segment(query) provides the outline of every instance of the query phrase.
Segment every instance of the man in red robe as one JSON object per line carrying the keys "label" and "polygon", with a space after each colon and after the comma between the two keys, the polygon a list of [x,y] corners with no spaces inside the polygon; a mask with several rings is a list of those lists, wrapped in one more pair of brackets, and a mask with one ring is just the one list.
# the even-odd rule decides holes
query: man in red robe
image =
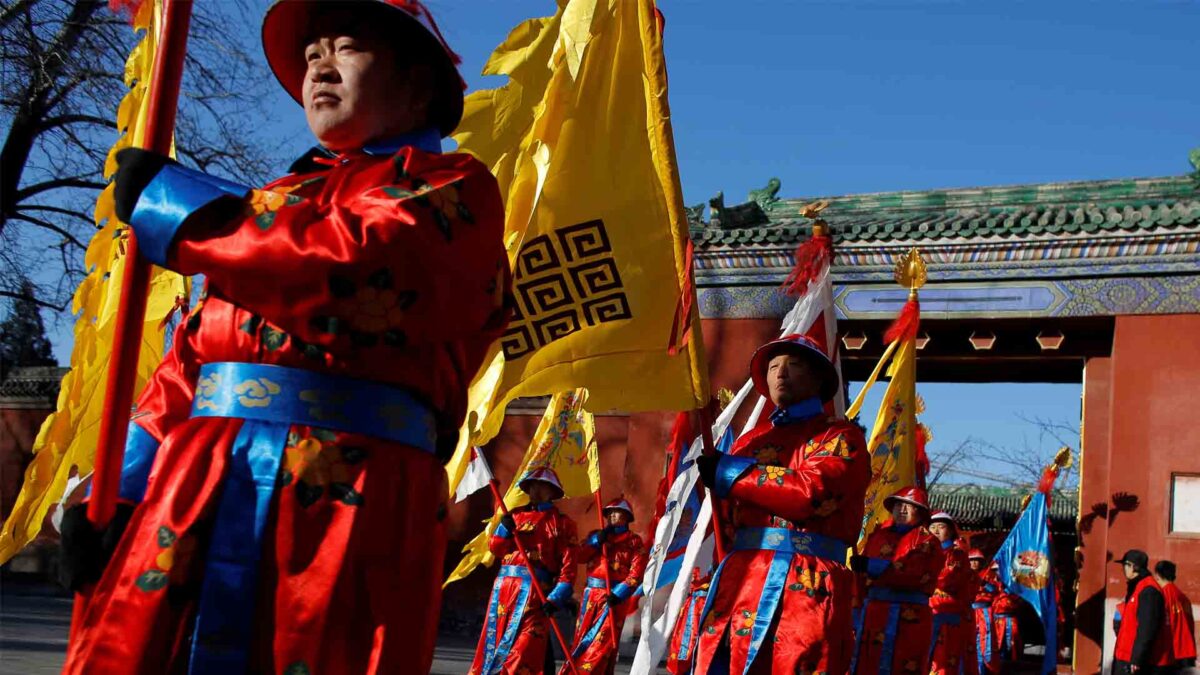
{"label": "man in red robe", "polygon": [[1167,622],[1172,638],[1172,652],[1176,667],[1183,669],[1195,667],[1197,653],[1195,631],[1195,621],[1191,601],[1176,585],[1176,566],[1171,560],[1160,560],[1154,567],[1154,576],[1161,588],[1164,598]]}
{"label": "man in red robe", "polygon": [[[540,467],[528,471],[517,485],[530,496],[530,503],[512,511],[511,517],[505,516],[489,542],[489,549],[501,564],[490,598],[484,625],[469,674],[474,675],[541,673],[548,653],[551,615],[570,605],[578,561],[577,529],[573,520],[558,511],[553,502],[563,497],[563,489],[553,469]],[[548,600],[543,606],[533,586],[537,582]]]}
{"label": "man in red robe", "polygon": [[996,656],[1000,664],[1013,663],[1020,661],[1024,652],[1024,644],[1018,619],[1018,615],[1022,601],[1020,597],[1014,594],[1008,593],[1000,586],[992,605],[993,620],[992,627]]}
{"label": "man in red robe", "polygon": [[993,620],[992,605],[1000,588],[1000,583],[995,568],[987,567],[985,555],[978,549],[972,549],[968,557],[971,570],[977,577],[976,592],[971,606],[974,611],[974,652],[977,666],[976,672],[980,675],[999,672],[999,661],[992,628]]}
{"label": "man in red robe", "polygon": [[707,599],[712,574],[701,577],[699,569],[693,569],[693,576],[689,589],[688,599],[682,606],[671,635],[665,669],[672,675],[689,675],[692,671],[693,655],[696,643],[698,640],[701,614]]}
{"label": "man in red robe", "polygon": [[741,437],[728,455],[703,455],[696,461],[701,479],[729,508],[726,522],[734,528],[730,551],[714,574],[703,616],[693,671],[699,675],[720,672],[745,673],[846,672],[850,658],[852,574],[844,565],[849,546],[856,540],[862,522],[864,498],[871,472],[863,434],[856,425],[827,415],[822,405],[833,398],[839,387],[838,373],[820,346],[804,336],[790,335],[758,348],[750,363],[755,388],[776,406],[769,423]]}
{"label": "man in red robe", "polygon": [[[618,644],[625,618],[636,605],[635,595],[640,587],[647,562],[647,549],[641,537],[629,530],[629,525],[634,520],[632,507],[627,500],[618,497],[604,507],[603,514],[608,523],[604,529],[591,531],[579,548],[579,561],[587,566],[587,582],[576,627],[572,655],[577,669],[590,673],[613,673],[618,656]],[[570,665],[564,665],[559,675],[570,675]]]}
{"label": "man in red robe", "polygon": [[944,554],[937,540],[926,527],[929,511],[926,491],[917,487],[906,487],[887,498],[884,503],[893,516],[868,536],[862,555],[851,558],[851,566],[859,575],[859,598],[862,604],[856,609],[855,652],[851,672],[861,674],[919,673],[923,675],[929,672],[929,650],[932,634],[932,618],[929,602],[940,573],[944,567]]}
{"label": "man in red robe", "polygon": [[936,512],[930,518],[929,530],[938,540],[945,555],[944,565],[938,576],[934,592],[930,599],[933,628],[930,648],[931,654],[931,675],[960,675],[968,671],[966,654],[974,629],[974,615],[971,607],[977,588],[977,578],[970,568],[968,560],[968,551],[959,545],[956,525],[949,513]]}
{"label": "man in red robe", "polygon": [[64,518],[65,577],[75,587],[97,581],[89,603],[76,625],[64,673],[298,673],[427,672],[431,663],[440,602],[446,489],[443,462],[453,450],[465,411],[467,386],[507,321],[509,275],[503,243],[503,206],[495,180],[484,165],[466,154],[441,154],[441,141],[461,118],[463,85],[454,56],[419,2],[279,0],[268,10],[262,32],[268,62],[286,91],[301,104],[319,145],[293,164],[290,174],[256,191],[185,167],[165,157],[134,148],[119,152],[114,196],[117,215],[134,228],[142,254],[159,266],[206,278],[206,295],[179,326],[171,349],[140,396],[133,412],[121,481],[121,515],[102,533],[93,532],[79,509]]}

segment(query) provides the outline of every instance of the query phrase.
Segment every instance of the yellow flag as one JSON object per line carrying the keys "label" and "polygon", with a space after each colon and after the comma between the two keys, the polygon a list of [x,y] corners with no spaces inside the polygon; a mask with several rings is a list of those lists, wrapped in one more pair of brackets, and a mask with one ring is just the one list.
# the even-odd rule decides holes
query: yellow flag
{"label": "yellow flag", "polygon": [[[516,474],[518,479],[531,469],[545,467],[553,469],[561,482],[565,498],[589,495],[600,489],[600,482],[593,415],[583,408],[588,396],[586,389],[578,389],[554,395],[536,431],[532,442]],[[482,532],[463,548],[464,557],[445,583],[449,584],[466,576],[480,564],[491,566],[494,558],[488,550],[488,542],[498,524],[501,512],[497,510]],[[503,498],[506,506],[511,509],[528,503],[528,495],[519,489],[515,480]]]}
{"label": "yellow flag", "polygon": [[[114,327],[125,260],[120,234],[125,229],[115,217],[111,184],[100,194],[93,214],[99,228],[87,247],[84,264],[90,272],[75,292],[72,310],[77,313],[70,369],[62,381],[55,412],[44,421],[33,447],[34,456],[27,469],[21,491],[0,535],[0,563],[6,562],[38,534],[46,517],[61,499],[69,478],[92,472],[107,375],[107,364],[114,350]],[[104,174],[110,177],[115,170],[115,153],[142,141],[147,111],[147,91],[153,66],[157,35],[161,24],[161,1],[143,2],[134,21],[134,29],[147,32],[126,61],[125,82],[131,88],[120,104],[117,114],[118,127],[125,131],[109,152]],[[164,331],[158,326],[174,307],[177,296],[188,297],[188,281],[176,274],[155,267],[152,275],[137,374],[138,392],[160,362],[164,347]]]}
{"label": "yellow flag", "polygon": [[889,345],[848,411],[846,416],[852,420],[858,416],[868,391],[874,385],[886,364],[890,380],[880,405],[868,444],[871,459],[872,479],[864,498],[864,519],[859,541],[860,548],[872,531],[890,515],[883,505],[885,499],[902,488],[917,485],[917,414],[921,403],[916,393],[916,343],[919,321],[918,289],[926,282],[926,267],[917,250],[913,248],[896,263],[895,274],[896,282],[910,290],[909,298],[895,321],[884,334]]}
{"label": "yellow flag", "polygon": [[463,120],[455,136],[460,148],[487,163],[498,179],[506,206],[506,242],[514,275],[515,315],[495,350],[502,362],[496,377],[478,377],[473,386],[488,389],[471,397],[488,401],[469,433],[460,436],[460,451],[450,465],[451,489],[469,457],[469,448],[493,437],[502,422],[507,402],[518,396],[538,396],[586,386],[592,409],[674,410],[698,408],[708,397],[707,371],[690,277],[687,227],[673,145],[661,37],[652,0],[569,0],[552,17],[529,20],[517,26],[486,63],[484,73],[509,76],[506,86],[469,95]]}

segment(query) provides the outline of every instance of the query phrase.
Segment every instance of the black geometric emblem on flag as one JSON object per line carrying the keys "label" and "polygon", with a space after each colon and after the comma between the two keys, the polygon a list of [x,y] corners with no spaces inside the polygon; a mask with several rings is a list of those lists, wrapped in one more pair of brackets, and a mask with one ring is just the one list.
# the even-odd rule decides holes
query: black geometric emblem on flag
{"label": "black geometric emblem on flag", "polygon": [[518,359],[550,343],[587,327],[632,317],[606,229],[602,220],[591,220],[536,237],[524,243],[517,256],[513,284],[517,306],[501,344],[507,359]]}

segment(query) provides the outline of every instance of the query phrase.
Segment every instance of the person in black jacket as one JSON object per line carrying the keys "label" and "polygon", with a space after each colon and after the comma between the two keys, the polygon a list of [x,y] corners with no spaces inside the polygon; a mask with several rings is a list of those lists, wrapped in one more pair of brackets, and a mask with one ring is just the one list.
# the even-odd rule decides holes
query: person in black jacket
{"label": "person in black jacket", "polygon": [[1117,563],[1122,564],[1127,583],[1127,592],[1124,600],[1114,653],[1114,674],[1120,675],[1130,673],[1168,673],[1172,664],[1170,636],[1166,624],[1165,602],[1161,589],[1148,570],[1148,557],[1145,552],[1134,549],[1127,551]]}

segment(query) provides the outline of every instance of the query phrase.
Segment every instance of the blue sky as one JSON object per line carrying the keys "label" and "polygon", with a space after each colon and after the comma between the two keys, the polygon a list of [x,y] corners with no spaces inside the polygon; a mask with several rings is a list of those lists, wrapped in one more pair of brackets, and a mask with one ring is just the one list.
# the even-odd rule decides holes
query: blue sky
{"label": "blue sky", "polygon": [[[684,192],[688,203],[702,203],[721,189],[732,204],[775,175],[782,180],[784,198],[895,190],[1182,174],[1188,171],[1187,150],[1200,145],[1200,87],[1196,86],[1197,41],[1200,37],[1200,3],[1190,2],[842,1],[802,2],[662,0],[673,121]],[[1018,448],[1038,431],[1018,419],[1019,414],[1078,424],[1080,387],[1076,385],[937,385],[921,387],[930,408],[924,419],[934,428],[933,453],[971,435]],[[497,86],[498,80],[477,76],[488,54],[520,20],[553,13],[553,0],[428,0],[449,40],[464,58],[463,70],[471,89]],[[279,92],[271,106],[288,154],[301,152],[311,142],[298,108]],[[56,355],[67,362],[70,330],[56,331]],[[291,158],[280,156],[281,172]]]}

